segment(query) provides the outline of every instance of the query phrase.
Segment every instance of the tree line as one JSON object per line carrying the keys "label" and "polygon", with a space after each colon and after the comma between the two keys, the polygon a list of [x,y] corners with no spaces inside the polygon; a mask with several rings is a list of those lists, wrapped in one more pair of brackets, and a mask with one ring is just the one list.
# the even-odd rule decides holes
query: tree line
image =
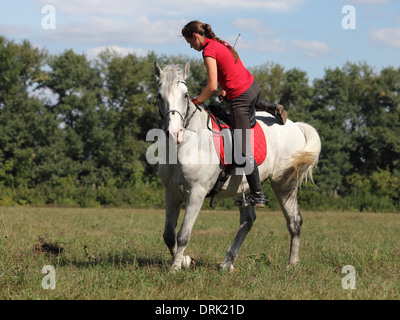
{"label": "tree line", "polygon": [[[93,60],[70,49],[56,55],[35,47],[28,41],[17,43],[0,36],[0,205],[39,205],[160,207],[164,206],[164,191],[157,174],[157,166],[149,165],[144,157],[151,142],[145,142],[148,130],[159,126],[158,111],[155,101],[157,86],[153,70],[154,60],[161,65],[191,63],[191,76],[187,81],[189,92],[194,96],[200,93],[208,81],[202,60],[179,56],[156,55],[154,51],[143,57],[132,54],[121,56],[110,50],[103,51]],[[318,130],[323,145],[318,167],[313,174],[317,187],[302,187],[299,192],[300,206],[307,209],[322,210],[333,209],[367,211],[399,211],[400,163],[400,70],[389,66],[378,72],[365,62],[347,63],[340,67],[326,69],[323,78],[315,79],[311,85],[306,72],[296,68],[287,70],[279,64],[270,62],[250,69],[262,88],[262,97],[266,100],[284,105],[291,120],[310,123]],[[270,199],[269,207],[278,208],[268,181],[263,186]],[[232,199],[216,201],[218,207],[229,208],[234,203]]]}

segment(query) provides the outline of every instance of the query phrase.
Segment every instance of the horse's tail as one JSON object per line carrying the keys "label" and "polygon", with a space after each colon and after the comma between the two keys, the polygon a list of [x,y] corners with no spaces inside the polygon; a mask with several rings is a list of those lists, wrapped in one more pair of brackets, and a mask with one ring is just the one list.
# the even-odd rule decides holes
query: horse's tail
{"label": "horse's tail", "polygon": [[299,187],[303,182],[307,182],[308,177],[315,186],[315,184],[313,180],[312,173],[313,168],[317,165],[321,148],[321,141],[319,136],[316,130],[311,126],[305,123],[301,122],[294,123],[298,126],[304,135],[306,143],[301,151],[299,151],[292,156],[293,159],[291,163],[291,167],[294,168],[294,173],[297,177],[297,186]]}

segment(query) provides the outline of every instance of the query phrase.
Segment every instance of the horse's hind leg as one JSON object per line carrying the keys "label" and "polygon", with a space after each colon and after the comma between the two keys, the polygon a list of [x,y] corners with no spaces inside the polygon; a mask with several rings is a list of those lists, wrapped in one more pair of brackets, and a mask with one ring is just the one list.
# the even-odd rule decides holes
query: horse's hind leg
{"label": "horse's hind leg", "polygon": [[297,197],[297,185],[293,182],[294,183],[288,182],[284,188],[281,183],[274,182],[270,181],[275,194],[277,197],[287,222],[287,227],[291,237],[290,252],[288,263],[288,265],[292,265],[299,262],[299,255],[300,235],[302,223],[302,217],[299,210],[298,206]]}
{"label": "horse's hind leg", "polygon": [[233,268],[233,263],[237,255],[240,248],[248,233],[251,229],[256,217],[255,211],[253,206],[249,206],[245,207],[240,207],[240,226],[237,234],[232,244],[226,253],[226,256],[224,260],[220,265],[220,270],[224,270],[233,271],[234,267]]}
{"label": "horse's hind leg", "polygon": [[163,236],[165,242],[170,252],[172,257],[174,258],[176,253],[177,248],[176,239],[176,235],[175,231],[182,201],[177,199],[173,198],[171,194],[166,190],[165,195],[166,211],[165,226]]}

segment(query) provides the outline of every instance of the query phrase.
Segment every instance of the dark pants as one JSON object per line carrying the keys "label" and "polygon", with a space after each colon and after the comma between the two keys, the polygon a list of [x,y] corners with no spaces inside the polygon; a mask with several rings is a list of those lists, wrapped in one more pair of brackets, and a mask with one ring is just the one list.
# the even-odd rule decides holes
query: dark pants
{"label": "dark pants", "polygon": [[260,88],[255,79],[251,86],[242,94],[238,97],[229,101],[230,107],[230,119],[233,129],[237,129],[242,131],[242,144],[241,149],[244,156],[251,156],[251,154],[246,154],[246,138],[245,140],[246,130],[251,130],[250,120],[251,116],[254,116],[255,112],[255,103],[259,100],[260,96]]}
{"label": "dark pants", "polygon": [[[229,101],[230,107],[230,119],[233,129],[241,130],[242,141],[240,146],[237,142],[234,142],[236,149],[241,147],[242,155],[246,160],[248,166],[249,163],[253,168],[252,172],[250,173],[246,171],[246,177],[250,187],[252,194],[256,194],[263,197],[263,193],[259,176],[258,168],[251,151],[251,146],[246,143],[250,141],[250,137],[246,138],[246,131],[249,132],[251,128],[250,121],[250,116],[255,113],[255,105],[260,97],[260,88],[255,79],[253,83],[242,95]],[[244,164],[238,162],[239,167]]]}

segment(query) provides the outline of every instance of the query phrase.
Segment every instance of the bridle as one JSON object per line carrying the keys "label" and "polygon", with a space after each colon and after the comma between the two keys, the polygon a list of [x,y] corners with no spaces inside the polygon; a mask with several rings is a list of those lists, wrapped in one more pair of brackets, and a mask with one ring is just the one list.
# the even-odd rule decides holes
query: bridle
{"label": "bridle", "polygon": [[[157,102],[159,114],[162,121],[162,126],[164,131],[167,131],[166,120],[168,119],[168,115],[171,113],[173,116],[176,112],[181,118],[183,129],[187,129],[191,120],[195,114],[197,110],[202,111],[201,107],[195,105],[195,110],[189,115],[190,110],[190,106],[191,100],[189,94],[186,95],[185,98],[187,101],[187,106],[186,111],[183,115],[179,110],[175,109],[173,109],[169,110],[164,116],[161,110],[161,104],[162,98],[160,94],[158,94],[157,97]],[[183,80],[178,80],[177,83],[183,83],[186,87],[186,82]]]}

